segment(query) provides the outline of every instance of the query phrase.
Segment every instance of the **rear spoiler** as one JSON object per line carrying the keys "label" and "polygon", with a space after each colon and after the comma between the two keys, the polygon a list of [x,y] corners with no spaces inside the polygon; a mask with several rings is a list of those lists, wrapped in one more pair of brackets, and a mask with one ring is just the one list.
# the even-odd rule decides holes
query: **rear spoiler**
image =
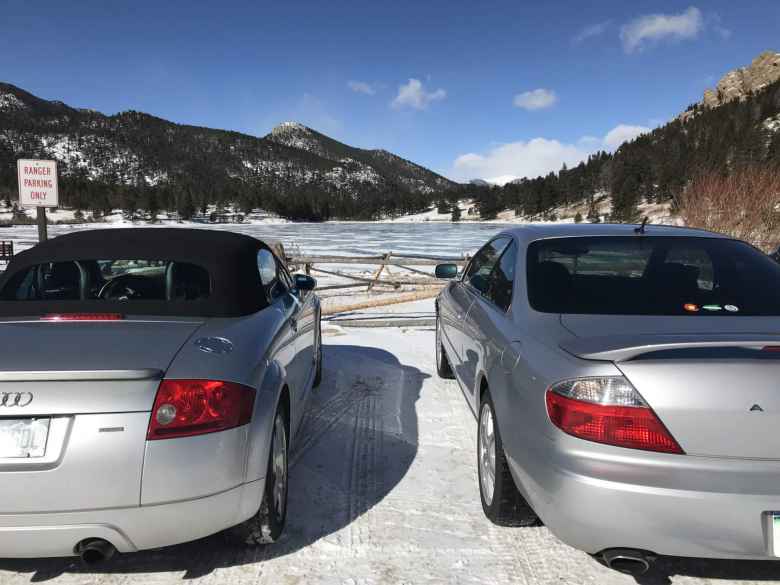
{"label": "rear spoiler", "polygon": [[736,347],[759,350],[769,347],[780,347],[780,333],[775,334],[722,334],[673,335],[667,334],[626,335],[602,336],[575,338],[563,341],[558,345],[565,351],[581,359],[611,361],[618,362],[631,360],[643,354],[664,350],[721,347]]}

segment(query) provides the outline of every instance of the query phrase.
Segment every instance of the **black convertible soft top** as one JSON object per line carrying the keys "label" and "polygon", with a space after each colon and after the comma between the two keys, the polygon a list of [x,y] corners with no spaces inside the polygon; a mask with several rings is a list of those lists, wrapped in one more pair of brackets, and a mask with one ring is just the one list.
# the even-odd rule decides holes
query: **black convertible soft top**
{"label": "black convertible soft top", "polygon": [[0,280],[0,292],[16,274],[38,264],[53,262],[112,259],[161,260],[194,264],[207,270],[211,279],[211,292],[208,298],[192,301],[168,300],[142,300],[122,301],[94,300],[0,301],[0,317],[80,312],[113,312],[126,314],[207,317],[236,317],[251,314],[266,306],[267,302],[257,267],[257,252],[262,248],[270,249],[266,244],[250,236],[231,232],[201,229],[175,228],[119,228],[76,232],[51,239],[15,256]]}

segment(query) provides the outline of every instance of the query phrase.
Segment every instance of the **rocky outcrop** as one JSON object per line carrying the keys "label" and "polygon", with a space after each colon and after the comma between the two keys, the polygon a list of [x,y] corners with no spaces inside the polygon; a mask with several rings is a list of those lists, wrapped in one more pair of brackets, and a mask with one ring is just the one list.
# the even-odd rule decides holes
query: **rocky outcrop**
{"label": "rocky outcrop", "polygon": [[737,99],[742,100],[751,92],[755,92],[780,79],[780,53],[768,51],[758,56],[748,67],[737,69],[726,74],[717,85],[715,89],[709,89],[704,92],[703,105],[709,109]]}
{"label": "rocky outcrop", "polygon": [[748,67],[736,69],[724,75],[715,88],[705,90],[702,101],[682,114],[679,119],[685,121],[702,109],[711,109],[735,100],[744,100],[750,94],[758,91],[770,84],[780,79],[780,53],[773,51],[767,51],[759,55]]}

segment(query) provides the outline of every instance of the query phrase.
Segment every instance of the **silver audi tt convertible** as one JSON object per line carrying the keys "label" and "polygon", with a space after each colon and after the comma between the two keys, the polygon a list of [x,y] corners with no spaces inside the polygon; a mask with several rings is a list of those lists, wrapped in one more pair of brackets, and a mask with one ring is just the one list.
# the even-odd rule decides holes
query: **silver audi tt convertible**
{"label": "silver audi tt convertible", "polygon": [[480,494],[485,514],[498,525],[524,526],[541,520],[563,541],[601,558],[615,569],[641,574],[656,555],[757,559],[780,557],[780,265],[746,243],[703,231],[666,226],[572,225],[524,226],[499,234],[476,254],[459,278],[455,265],[438,265],[437,276],[453,279],[437,299],[437,364],[440,376],[456,378],[478,421],[477,458]]}
{"label": "silver audi tt convertible", "polygon": [[76,233],[52,239],[16,256],[0,280],[0,483],[4,497],[0,509],[0,557],[81,556],[86,563],[107,559],[114,551],[127,552],[184,542],[225,530],[239,542],[250,544],[274,542],[281,534],[287,514],[287,455],[300,424],[307,397],[321,376],[320,309],[311,277],[291,274],[273,248],[254,238],[226,232],[180,229],[115,229]]}

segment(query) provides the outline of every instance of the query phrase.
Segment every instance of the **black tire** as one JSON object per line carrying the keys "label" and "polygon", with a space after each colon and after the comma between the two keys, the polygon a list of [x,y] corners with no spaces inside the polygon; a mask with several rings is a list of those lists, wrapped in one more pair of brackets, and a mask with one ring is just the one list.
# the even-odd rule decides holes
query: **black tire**
{"label": "black tire", "polygon": [[318,319],[318,326],[316,340],[317,347],[316,368],[315,375],[313,383],[313,387],[316,388],[321,384],[322,378],[323,355],[322,346],[322,338],[321,323]]}
{"label": "black tire", "polygon": [[[493,404],[488,391],[483,396],[480,407],[477,441],[477,460],[479,491],[483,510],[488,519],[496,525],[517,527],[532,526],[538,524],[538,517],[516,487],[505,456]],[[495,476],[492,497],[486,496],[487,488],[483,479],[483,466],[481,462],[482,454],[484,416],[486,408],[493,422],[494,449],[495,455]]]}
{"label": "black tire", "polygon": [[[284,529],[287,513],[287,499],[289,475],[288,470],[289,443],[287,438],[288,432],[288,415],[283,404],[280,404],[274,418],[274,429],[269,454],[263,498],[259,509],[256,514],[241,524],[230,529],[227,534],[231,541],[245,545],[254,546],[274,543],[278,541]],[[277,484],[277,476],[275,472],[274,459],[275,446],[280,439],[276,436],[280,427],[284,431],[283,442],[284,461],[283,465],[285,480],[283,494],[280,499],[281,505],[281,513],[275,503],[274,494]]]}
{"label": "black tire", "polygon": [[437,312],[436,323],[436,369],[439,377],[445,379],[453,379],[456,378],[452,369],[441,339],[440,320]]}

